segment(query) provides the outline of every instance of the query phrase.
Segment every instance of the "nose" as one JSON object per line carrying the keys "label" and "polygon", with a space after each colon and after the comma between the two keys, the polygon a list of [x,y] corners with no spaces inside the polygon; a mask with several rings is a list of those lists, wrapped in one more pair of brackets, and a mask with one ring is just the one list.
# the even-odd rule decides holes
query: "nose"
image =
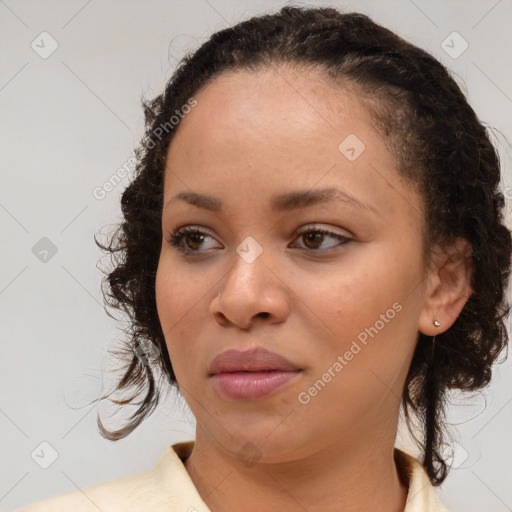
{"label": "nose", "polygon": [[235,261],[222,282],[220,292],[212,301],[210,310],[217,324],[224,327],[235,326],[244,330],[250,329],[253,324],[260,320],[266,323],[277,324],[285,321],[289,313],[288,289],[276,265],[272,265],[262,254],[255,261],[248,263],[235,253]]}

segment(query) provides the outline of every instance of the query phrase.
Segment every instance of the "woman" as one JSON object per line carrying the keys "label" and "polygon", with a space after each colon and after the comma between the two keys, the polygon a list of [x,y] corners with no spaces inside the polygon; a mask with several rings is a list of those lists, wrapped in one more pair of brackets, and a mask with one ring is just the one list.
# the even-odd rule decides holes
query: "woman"
{"label": "woman", "polygon": [[[444,404],[448,390],[476,390],[489,383],[492,365],[508,341],[504,321],[510,307],[503,294],[510,271],[511,237],[503,222],[503,197],[498,191],[500,172],[497,155],[485,130],[452,78],[437,60],[360,14],[342,14],[332,8],[306,9],[286,7],[276,14],[254,18],[215,34],[192,55],[184,59],[160,96],[145,105],[146,133],[138,152],[137,176],[122,195],[123,223],[104,249],[119,257],[106,282],[111,307],[127,310],[132,320],[126,371],[116,390],[131,393],[122,403],[136,403],[139,409],[124,428],[111,432],[98,419],[101,432],[109,439],[120,439],[134,430],[157,406],[160,391],[169,383],[177,386],[197,419],[196,440],[170,446],[153,470],[47,500],[24,510],[180,511],[279,510],[366,510],[418,512],[445,510],[433,491],[446,478],[448,467],[442,453]],[[421,462],[394,447],[401,405],[408,419],[419,418],[423,433]]]}

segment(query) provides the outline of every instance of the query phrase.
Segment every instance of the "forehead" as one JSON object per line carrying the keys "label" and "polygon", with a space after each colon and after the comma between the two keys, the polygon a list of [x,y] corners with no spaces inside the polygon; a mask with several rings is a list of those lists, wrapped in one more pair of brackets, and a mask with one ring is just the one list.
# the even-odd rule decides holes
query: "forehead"
{"label": "forehead", "polygon": [[399,178],[395,159],[388,149],[386,141],[374,127],[374,121],[354,87],[345,87],[335,84],[319,72],[309,70],[304,72],[288,68],[267,69],[231,72],[219,76],[193,96],[198,104],[182,119],[168,151],[167,166],[166,180],[173,189],[205,187],[238,192],[237,187],[244,185],[263,197],[266,191],[281,189],[311,188],[315,186],[341,186],[363,196],[366,202],[375,202],[387,210],[394,210]]}
{"label": "forehead", "polygon": [[[392,159],[381,136],[373,129],[374,123],[362,100],[353,87],[341,87],[335,84],[319,71],[310,70],[304,71],[287,67],[274,67],[250,71],[245,70],[225,73],[217,77],[194,95],[198,105],[181,120],[168,151],[169,159],[186,154],[188,159],[201,160],[214,156],[217,164],[222,161],[243,158],[256,162],[270,155],[273,159],[283,157],[290,163],[294,160],[316,159],[321,155],[335,163],[341,156],[339,146],[347,137],[355,141],[360,140],[359,148],[370,146],[388,159]],[[237,153],[231,151],[236,146]]]}
{"label": "forehead", "polygon": [[[219,135],[226,135],[220,128],[238,125],[238,129],[260,129],[263,124],[269,128],[286,126],[287,130],[279,134],[285,138],[287,134],[304,138],[316,134],[320,137],[324,132],[339,129],[339,121],[343,119],[350,121],[343,127],[361,132],[361,124],[372,126],[373,122],[360,96],[356,91],[356,87],[347,83],[343,86],[337,85],[320,70],[302,70],[281,66],[254,70],[241,70],[224,73],[205,86],[195,95],[198,105],[194,110],[195,131],[203,129],[211,132],[212,123],[219,127],[216,131]],[[188,123],[186,117],[180,126],[180,132]]]}

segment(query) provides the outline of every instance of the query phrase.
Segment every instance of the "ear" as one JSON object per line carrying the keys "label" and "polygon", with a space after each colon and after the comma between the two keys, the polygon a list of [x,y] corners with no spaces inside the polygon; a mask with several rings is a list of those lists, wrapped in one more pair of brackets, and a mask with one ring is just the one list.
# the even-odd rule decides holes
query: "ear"
{"label": "ear", "polygon": [[[449,329],[455,321],[472,293],[471,280],[473,269],[471,258],[471,247],[468,241],[464,239],[458,239],[448,246],[437,246],[432,252],[432,262],[428,275],[423,307],[419,319],[418,330],[425,335],[433,336]],[[436,319],[439,323],[438,328],[433,324]]]}

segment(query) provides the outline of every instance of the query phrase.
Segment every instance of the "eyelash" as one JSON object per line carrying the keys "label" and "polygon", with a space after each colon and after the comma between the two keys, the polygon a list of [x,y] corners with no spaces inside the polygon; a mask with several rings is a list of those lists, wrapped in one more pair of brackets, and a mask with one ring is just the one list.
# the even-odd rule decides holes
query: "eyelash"
{"label": "eyelash", "polygon": [[[183,248],[180,244],[181,240],[187,235],[192,234],[196,234],[205,235],[213,238],[208,232],[204,231],[197,227],[193,226],[185,226],[172,233],[168,242],[171,245],[186,257],[200,257],[208,251],[195,250]],[[312,226],[303,230],[297,234],[297,238],[303,235],[313,233],[319,233],[331,236],[339,240],[340,244],[338,245],[344,245],[354,240],[328,229]],[[322,251],[322,249],[310,249],[304,246],[304,249],[316,252]],[[326,250],[329,251],[333,250],[338,246],[335,246]]]}

